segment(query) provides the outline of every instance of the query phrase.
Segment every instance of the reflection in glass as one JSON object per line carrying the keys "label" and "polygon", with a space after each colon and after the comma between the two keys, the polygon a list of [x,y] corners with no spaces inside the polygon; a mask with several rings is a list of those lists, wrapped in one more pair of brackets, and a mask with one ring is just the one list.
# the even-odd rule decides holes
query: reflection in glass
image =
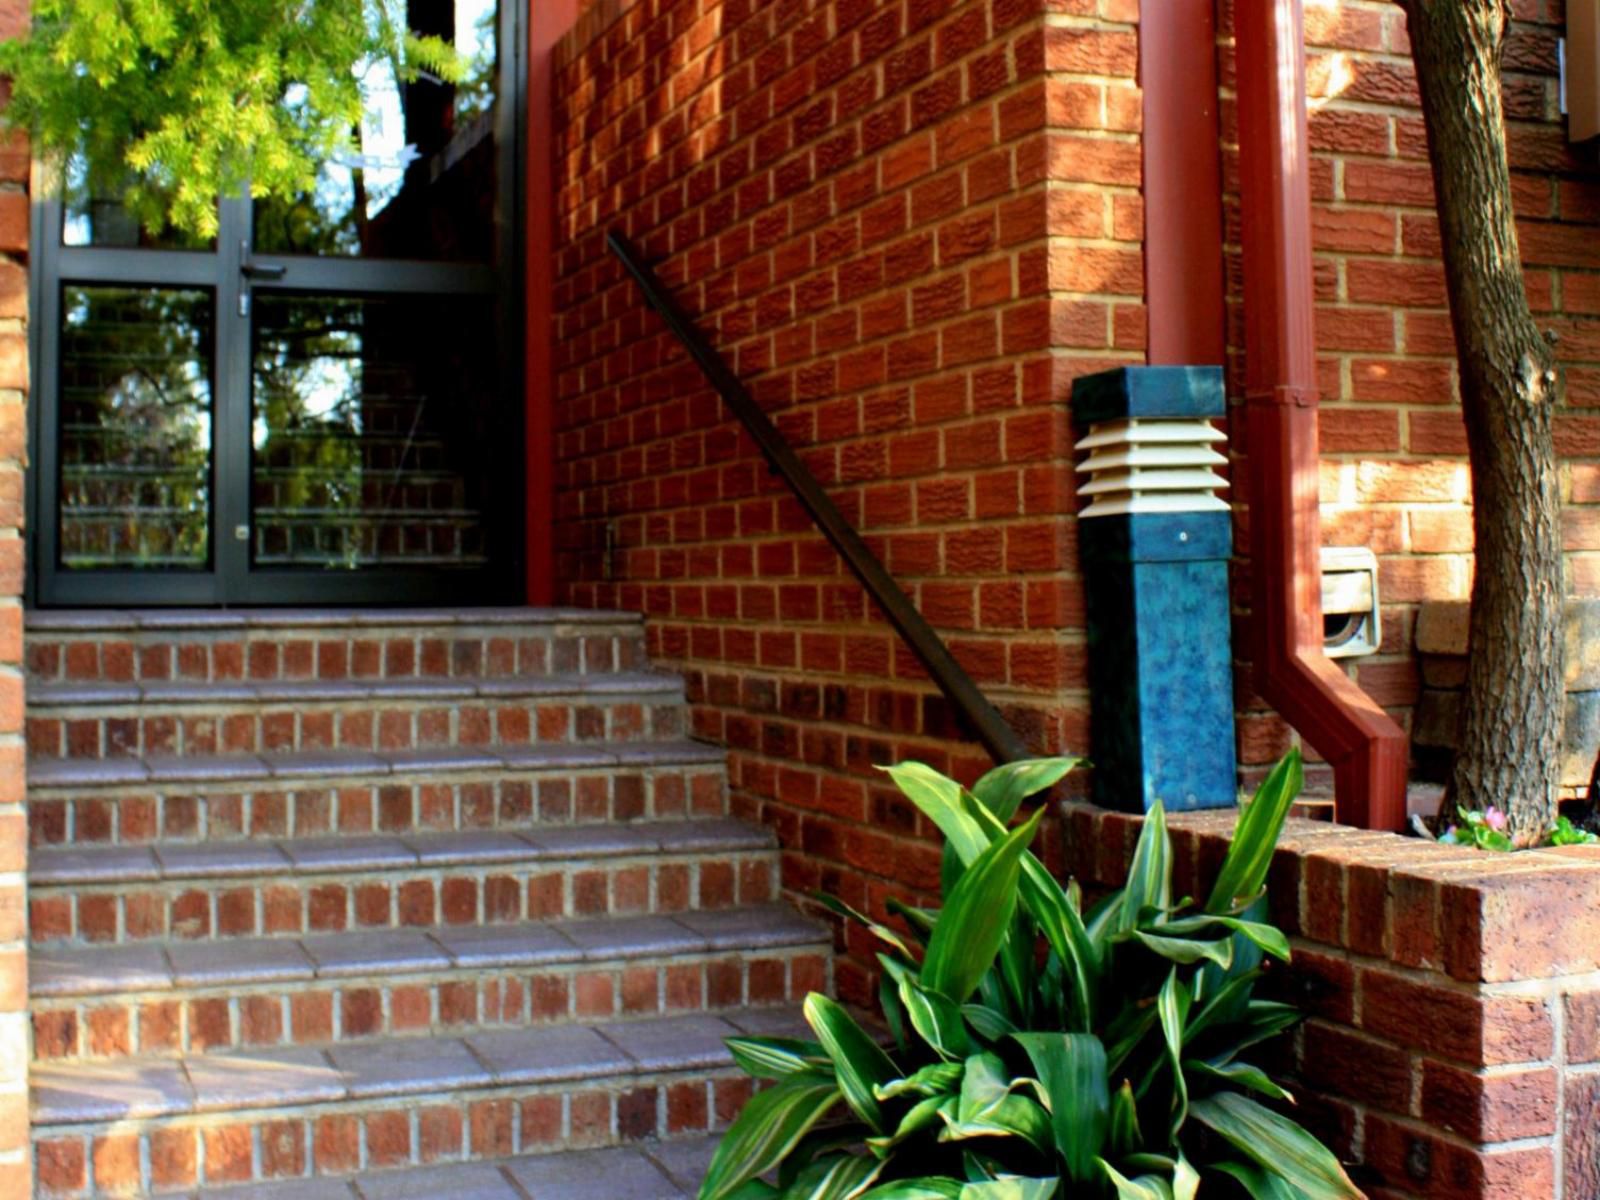
{"label": "reflection in glass", "polygon": [[[411,83],[398,82],[392,62],[372,61],[359,66],[366,106],[359,127],[353,131],[357,149],[323,165],[312,191],[295,202],[259,201],[255,207],[254,247],[257,253],[288,253],[420,259],[486,261],[493,256],[493,202],[495,191],[494,107],[498,65],[496,0],[409,0],[408,13],[412,31],[451,40],[468,63],[466,77],[454,86],[426,73]],[[302,101],[292,88],[285,103]]]}
{"label": "reflection in glass", "polygon": [[60,561],[66,568],[206,568],[210,557],[213,301],[207,290],[67,286],[63,290],[60,366]]}
{"label": "reflection in glass", "polygon": [[376,566],[480,567],[485,564],[484,519],[487,450],[496,434],[485,419],[495,391],[491,312],[487,302],[458,298],[359,298],[256,293],[252,372],[252,446],[253,555],[255,565],[352,569]]}
{"label": "reflection in glass", "polygon": [[210,249],[215,240],[176,229],[164,221],[158,229],[150,229],[119,198],[122,186],[110,187],[89,181],[82,157],[74,157],[67,162],[61,180],[63,216],[62,243],[67,246],[199,250]]}

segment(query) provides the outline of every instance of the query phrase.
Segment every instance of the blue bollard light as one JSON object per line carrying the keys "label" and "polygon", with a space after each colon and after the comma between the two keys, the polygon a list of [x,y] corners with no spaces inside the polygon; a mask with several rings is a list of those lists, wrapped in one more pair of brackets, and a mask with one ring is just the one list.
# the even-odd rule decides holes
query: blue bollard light
{"label": "blue bollard light", "polygon": [[1080,438],[1079,535],[1081,568],[1086,584],[1094,799],[1104,807],[1145,812],[1159,800],[1170,811],[1235,805],[1237,785],[1228,570],[1232,541],[1230,507],[1218,494],[1229,485],[1213,468],[1227,462],[1219,447],[1227,437],[1210,422],[1226,413],[1220,367],[1126,367],[1078,379],[1072,389],[1072,417]]}

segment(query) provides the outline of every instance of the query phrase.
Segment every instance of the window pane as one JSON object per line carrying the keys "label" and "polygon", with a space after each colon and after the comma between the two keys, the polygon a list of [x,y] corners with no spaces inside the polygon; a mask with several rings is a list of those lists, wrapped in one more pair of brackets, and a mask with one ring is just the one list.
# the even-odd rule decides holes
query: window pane
{"label": "window pane", "polygon": [[413,31],[450,40],[469,63],[465,80],[454,86],[428,75],[402,84],[388,62],[367,64],[363,76],[365,107],[355,151],[322,166],[313,192],[294,203],[259,201],[255,207],[254,247],[257,253],[293,253],[440,260],[487,261],[493,257],[495,170],[494,112],[498,77],[497,0],[410,0],[408,11]]}
{"label": "window pane", "polygon": [[489,473],[484,466],[498,433],[486,419],[496,393],[492,311],[487,302],[466,299],[329,297],[256,293],[252,417],[253,560],[257,566],[324,567],[479,567],[485,564],[484,512]]}
{"label": "window pane", "polygon": [[63,183],[63,218],[62,239],[63,245],[126,248],[204,250],[214,247],[215,240],[180,231],[165,223],[155,230],[148,228],[119,199],[121,189],[90,186],[80,158],[68,162]]}
{"label": "window pane", "polygon": [[211,491],[213,298],[206,290],[68,286],[64,288],[60,360],[60,561],[64,568],[207,568],[210,559]]}

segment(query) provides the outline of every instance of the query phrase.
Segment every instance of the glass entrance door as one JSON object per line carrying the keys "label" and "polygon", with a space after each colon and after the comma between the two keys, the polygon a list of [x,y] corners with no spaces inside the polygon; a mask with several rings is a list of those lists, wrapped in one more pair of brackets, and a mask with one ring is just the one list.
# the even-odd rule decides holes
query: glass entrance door
{"label": "glass entrance door", "polygon": [[354,151],[323,166],[313,189],[292,203],[225,200],[215,240],[202,244],[138,226],[114,200],[73,189],[39,206],[35,242],[34,588],[40,604],[490,603],[515,599],[521,539],[521,391],[516,354],[518,156],[516,19],[492,0],[411,0],[417,30],[450,35],[474,66],[460,86],[425,78],[402,84],[382,65],[365,70],[367,110]]}

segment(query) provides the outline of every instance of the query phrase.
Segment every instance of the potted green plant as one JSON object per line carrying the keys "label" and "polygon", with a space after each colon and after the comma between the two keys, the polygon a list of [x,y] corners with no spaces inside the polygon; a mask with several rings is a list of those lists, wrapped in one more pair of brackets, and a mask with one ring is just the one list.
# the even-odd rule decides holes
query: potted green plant
{"label": "potted green plant", "polygon": [[1054,785],[1077,764],[1067,757],[1007,765],[984,776],[970,791],[920,763],[888,768],[895,783],[941,830],[946,843],[940,911],[896,906],[911,932],[906,937],[830,899],[829,907],[867,925],[883,945],[881,1001],[888,1036],[872,1034],[841,1005],[815,993],[804,1004],[813,1039],[745,1037],[728,1042],[738,1064],[770,1085],[758,1091],[717,1148],[699,1200],[1047,1200],[1051,1197],[1186,1200],[1200,1193],[1246,1195],[1262,1200],[1341,1200],[1361,1196],[1329,1149],[1278,1109],[1291,1099],[1245,1052],[1296,1024],[1297,1009],[1252,996],[1267,959],[1288,960],[1288,938],[1263,919],[1265,879],[1280,830],[1302,779],[1298,752],[1280,762],[1241,813],[1227,856],[1205,902],[1172,896],[1172,849],[1161,809],[1147,815],[1124,887],[1085,909],[1077,884],[1061,885],[1029,850],[1045,808],[1011,827],[1023,800]]}

